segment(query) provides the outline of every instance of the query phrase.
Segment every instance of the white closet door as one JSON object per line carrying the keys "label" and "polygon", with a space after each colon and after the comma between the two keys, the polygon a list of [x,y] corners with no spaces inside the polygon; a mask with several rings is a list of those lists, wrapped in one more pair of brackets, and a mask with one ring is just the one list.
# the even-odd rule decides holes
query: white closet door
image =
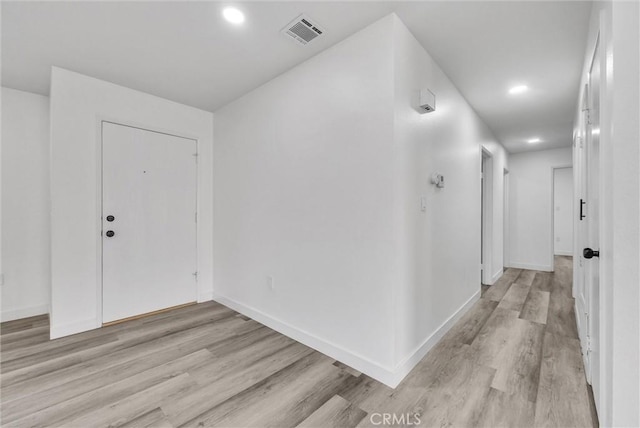
{"label": "white closet door", "polygon": [[102,131],[103,151],[102,155],[103,171],[102,243],[103,247],[103,323],[109,322],[178,305],[196,301],[196,185],[197,169],[196,144],[193,140],[111,123],[103,122]]}

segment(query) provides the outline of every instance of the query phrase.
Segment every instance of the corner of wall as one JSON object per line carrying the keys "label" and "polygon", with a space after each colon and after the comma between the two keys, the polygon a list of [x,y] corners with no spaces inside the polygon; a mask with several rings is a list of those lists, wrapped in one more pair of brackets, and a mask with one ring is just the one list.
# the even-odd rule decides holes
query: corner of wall
{"label": "corner of wall", "polygon": [[[398,276],[396,223],[391,220],[395,215],[393,155],[393,107],[392,16],[387,15],[365,28],[216,111],[214,115],[215,142],[214,265],[214,299],[360,370],[390,385],[393,379],[393,286]],[[301,89],[308,93],[311,109],[299,110],[293,102]],[[255,200],[255,188],[261,188],[260,210],[242,209],[247,200]],[[276,278],[276,289],[265,287],[265,277]],[[335,295],[347,296],[345,302],[335,302]]]}
{"label": "corner of wall", "polygon": [[49,314],[49,305],[38,305],[8,310],[3,310],[0,314],[0,322],[12,321],[13,320],[42,315]]}
{"label": "corner of wall", "polygon": [[[2,270],[3,278],[0,320],[4,322],[48,313],[50,301],[49,204],[49,98],[43,95],[16,89],[2,87],[2,181],[2,246],[12,251],[2,253]],[[25,210],[30,212],[25,217]]]}
{"label": "corner of wall", "polygon": [[75,334],[99,328],[103,325],[99,319],[89,319],[63,324],[54,324],[53,320],[50,318],[51,325],[50,328],[50,338],[51,340]]}
{"label": "corner of wall", "polygon": [[262,324],[322,353],[366,374],[390,387],[395,388],[404,376],[398,377],[397,371],[373,361],[366,357],[334,343],[328,339],[320,337],[277,318],[260,310],[224,296],[213,293],[213,300],[249,317]]}
{"label": "corner of wall", "polygon": [[393,371],[393,379],[389,386],[395,388],[442,338],[480,298],[481,291],[479,290],[470,298],[448,318],[430,335],[418,346],[401,360],[397,364]]}
{"label": "corner of wall", "polygon": [[[480,253],[473,248],[480,248],[479,220],[480,206],[480,144],[488,140],[494,156],[502,161],[496,163],[501,175],[506,152],[448,77],[399,18],[393,15],[394,101],[394,137],[396,148],[397,209],[401,244],[399,281],[394,287],[394,313],[395,373],[399,382],[457,320],[479,297],[479,271]],[[440,109],[428,114],[420,114],[417,110],[420,89],[428,88],[436,93]],[[429,176],[435,172],[446,174],[448,180],[445,189],[437,189],[430,184]],[[451,291],[433,302],[435,284],[447,284]],[[489,271],[498,276],[502,273],[501,255],[497,265]],[[464,251],[458,251],[463,240],[466,244]],[[494,251],[502,252],[502,242]],[[502,241],[502,222],[498,238]],[[477,245],[469,244],[471,238]],[[433,309],[425,312],[425,306]]]}

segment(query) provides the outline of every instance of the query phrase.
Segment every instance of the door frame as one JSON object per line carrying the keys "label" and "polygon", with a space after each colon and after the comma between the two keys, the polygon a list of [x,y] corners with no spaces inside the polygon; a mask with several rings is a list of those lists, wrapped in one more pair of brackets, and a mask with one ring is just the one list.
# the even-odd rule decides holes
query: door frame
{"label": "door frame", "polygon": [[[550,253],[549,266],[551,266],[551,271],[555,271],[554,261],[555,259],[555,171],[559,169],[572,168],[573,172],[573,164],[561,164],[550,166],[550,180],[551,185],[550,198],[550,226],[551,224],[550,233]],[[573,219],[572,228],[575,221],[573,212],[572,212],[572,221]],[[573,199],[572,201],[572,210],[574,209]],[[575,191],[573,197],[575,200]],[[574,249],[574,255],[575,253],[575,247]]]}
{"label": "door frame", "polygon": [[509,200],[510,202],[509,194],[510,190],[509,185],[509,171],[507,168],[503,168],[503,269],[509,267],[510,267],[510,210]]}
{"label": "door frame", "polygon": [[[97,197],[96,202],[96,245],[97,263],[96,280],[98,285],[96,288],[96,310],[98,327],[102,327],[103,321],[103,241],[102,237],[103,225],[103,221],[102,217],[103,211],[103,135],[102,131],[104,122],[177,137],[192,140],[196,143],[196,215],[200,218],[200,204],[199,191],[200,187],[199,172],[200,165],[198,161],[199,147],[199,140],[196,136],[148,125],[106,116],[97,115],[96,120],[96,140],[98,143],[96,149],[97,174],[96,181],[97,188],[96,193]],[[200,271],[199,257],[200,245],[199,241],[200,227],[200,222],[196,220],[196,272]],[[200,296],[198,284],[198,275],[196,275],[195,288],[196,286],[196,295],[200,302]]]}

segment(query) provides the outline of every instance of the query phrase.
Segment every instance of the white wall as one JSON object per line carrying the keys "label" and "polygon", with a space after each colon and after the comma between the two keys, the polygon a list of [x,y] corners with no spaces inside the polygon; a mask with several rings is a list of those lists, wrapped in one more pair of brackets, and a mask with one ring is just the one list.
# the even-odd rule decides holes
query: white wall
{"label": "white wall", "polygon": [[566,148],[511,154],[509,158],[509,205],[509,227],[510,231],[509,266],[520,268],[548,271],[553,271],[553,168],[562,167],[568,167],[572,165],[572,147]]}
{"label": "white wall", "polygon": [[99,191],[100,177],[100,124],[103,119],[198,139],[198,165],[198,301],[204,301],[212,298],[212,154],[213,114],[59,68],[54,67],[52,71],[51,92],[51,250],[52,287],[51,336],[55,338],[101,326],[101,255],[100,232],[101,228]]}
{"label": "white wall", "polygon": [[612,378],[612,426],[640,426],[640,263],[640,142],[640,4],[636,2],[612,2],[612,36],[614,63],[610,144],[603,149],[611,149],[612,163],[604,168],[610,168],[612,181],[611,185],[613,204],[604,208],[610,213],[604,218],[610,218],[613,223],[613,237],[612,256],[607,262],[612,261],[613,280],[612,284],[613,322],[609,328],[613,335]]}
{"label": "white wall", "polygon": [[[394,61],[395,113],[394,144],[399,154],[396,158],[396,185],[401,199],[402,245],[403,257],[399,282],[394,285],[395,301],[397,370],[404,375],[434,343],[444,330],[440,328],[477,297],[480,290],[480,186],[481,146],[485,147],[493,157],[493,217],[491,258],[494,262],[486,267],[496,280],[502,272],[503,223],[503,170],[506,166],[506,152],[449,79],[399,19],[394,16]],[[436,112],[421,115],[416,109],[419,91],[428,87],[436,96]],[[446,187],[438,188],[429,182],[433,173],[444,174]],[[426,198],[426,211],[421,210],[421,197]]]}
{"label": "white wall", "polygon": [[[596,40],[599,35],[602,49],[603,68],[601,88],[600,147],[600,282],[600,309],[597,315],[600,320],[599,373],[600,392],[594,391],[601,426],[640,426],[640,311],[640,291],[638,285],[640,281],[640,142],[640,81],[640,5],[636,2],[607,1],[594,3],[589,31],[581,84],[585,84]],[[582,99],[578,98],[576,107],[575,133],[579,133]],[[580,263],[577,257],[574,266],[576,282],[582,280]],[[584,238],[576,234],[576,241],[584,243]],[[576,189],[580,189],[581,183],[576,181]]]}
{"label": "white wall", "polygon": [[[216,299],[349,364],[383,375],[393,368],[392,285],[396,283],[400,252],[397,201],[394,187],[392,19],[385,18],[215,112],[214,193],[214,275]],[[274,278],[274,290],[267,285],[267,276]]]}
{"label": "white wall", "polygon": [[[487,144],[500,161],[495,163],[501,178],[506,154],[438,66],[430,58],[395,15],[390,15],[225,107],[215,113],[214,200],[214,256],[215,298],[388,384],[395,386],[449,325],[439,328],[479,295],[480,144]],[[415,109],[415,98],[423,84],[433,89],[438,99],[436,113],[422,116]],[[427,181],[433,171],[446,175],[446,188],[436,191]],[[501,269],[502,224],[495,229]],[[420,196],[426,197],[427,212],[420,211]],[[269,288],[268,277],[274,277],[274,289]]]}
{"label": "white wall", "polygon": [[2,87],[2,225],[2,270],[4,277],[2,288],[1,320],[6,321],[49,312],[50,293],[49,174],[49,98],[44,96]]}
{"label": "white wall", "polygon": [[560,168],[554,170],[554,187],[553,191],[554,203],[553,207],[554,211],[554,219],[553,223],[554,233],[554,254],[558,255],[573,256],[573,243],[574,235],[573,230],[574,226],[573,203],[573,168]]}

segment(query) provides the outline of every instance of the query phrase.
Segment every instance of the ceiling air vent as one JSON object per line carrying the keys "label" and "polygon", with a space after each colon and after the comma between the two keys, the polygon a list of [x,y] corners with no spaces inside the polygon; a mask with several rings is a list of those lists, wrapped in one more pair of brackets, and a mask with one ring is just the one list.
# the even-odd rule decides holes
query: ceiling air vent
{"label": "ceiling air vent", "polygon": [[281,30],[281,33],[303,45],[306,45],[316,39],[324,33],[323,29],[313,21],[304,15],[300,15]]}

